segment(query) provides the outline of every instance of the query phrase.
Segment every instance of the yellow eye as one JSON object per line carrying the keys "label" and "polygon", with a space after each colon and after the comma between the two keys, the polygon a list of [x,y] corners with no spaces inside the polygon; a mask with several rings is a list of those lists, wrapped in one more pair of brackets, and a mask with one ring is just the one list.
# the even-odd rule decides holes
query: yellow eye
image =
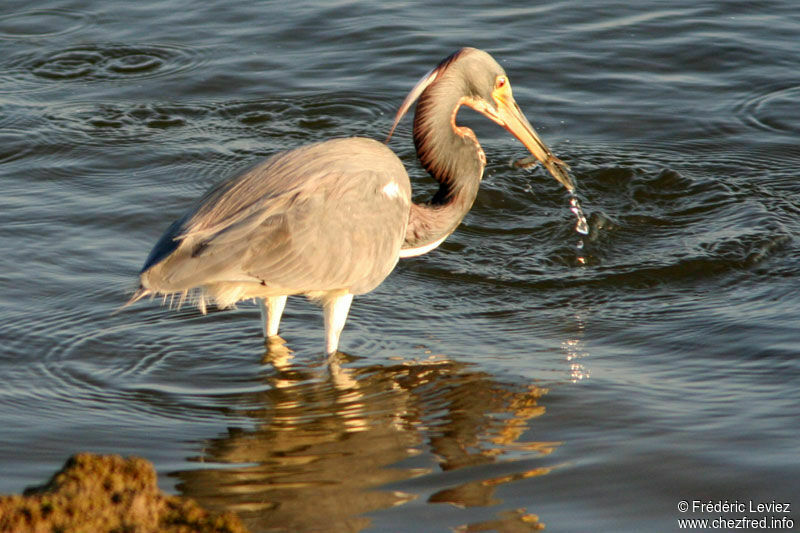
{"label": "yellow eye", "polygon": [[498,76],[496,79],[495,88],[498,89],[506,85],[508,79],[504,76]]}

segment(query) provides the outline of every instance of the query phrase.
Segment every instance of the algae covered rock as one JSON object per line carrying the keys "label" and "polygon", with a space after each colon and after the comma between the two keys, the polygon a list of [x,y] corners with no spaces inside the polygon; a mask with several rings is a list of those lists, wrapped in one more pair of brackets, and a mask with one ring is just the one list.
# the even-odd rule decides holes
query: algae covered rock
{"label": "algae covered rock", "polygon": [[81,532],[148,533],[152,532],[179,533],[243,533],[247,531],[238,518],[233,513],[215,514],[202,508],[192,500],[164,494],[158,489],[156,473],[151,463],[139,457],[124,458],[116,455],[99,455],[80,453],[69,458],[63,467],[46,485],[27,489],[23,495],[0,496],[0,532],[27,533],[76,533]]}

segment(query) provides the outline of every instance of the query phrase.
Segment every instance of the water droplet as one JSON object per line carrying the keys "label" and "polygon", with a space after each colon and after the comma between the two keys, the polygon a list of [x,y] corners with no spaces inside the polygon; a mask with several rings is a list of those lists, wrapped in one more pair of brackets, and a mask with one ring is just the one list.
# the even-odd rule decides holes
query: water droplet
{"label": "water droplet", "polygon": [[572,196],[570,199],[570,209],[575,215],[577,219],[575,230],[579,233],[584,235],[588,235],[589,231],[587,220],[582,211],[576,196]]}

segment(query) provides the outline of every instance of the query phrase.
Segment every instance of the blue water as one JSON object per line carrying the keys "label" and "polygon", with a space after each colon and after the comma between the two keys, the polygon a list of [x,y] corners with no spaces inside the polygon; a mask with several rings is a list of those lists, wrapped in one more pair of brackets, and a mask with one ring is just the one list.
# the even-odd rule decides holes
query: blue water
{"label": "blue water", "polygon": [[[539,2],[469,2],[442,8],[419,2],[136,2],[80,0],[57,2],[5,2],[0,10],[0,247],[0,493],[17,492],[45,480],[76,451],[141,455],[156,464],[162,489],[194,497],[210,508],[235,510],[253,531],[673,531],[681,518],[719,518],[715,513],[678,511],[681,500],[791,502],[791,512],[746,515],[800,521],[800,416],[800,245],[800,147],[800,19],[794,2]],[[146,301],[113,316],[135,287],[137,271],[160,234],[194,199],[215,182],[279,150],[327,138],[360,135],[384,139],[397,108],[419,77],[464,44],[486,49],[507,69],[517,102],[554,152],[571,166],[591,232],[578,236],[567,193],[540,169],[520,170],[510,163],[527,155],[523,146],[497,126],[467,111],[458,117],[475,130],[489,159],[481,191],[463,225],[434,253],[404,261],[376,291],[355,300],[340,347],[346,355],[340,370],[324,366],[321,311],[302,299],[290,299],[282,325],[285,350],[265,348],[255,305],[203,315]],[[389,144],[405,162],[420,201],[435,188],[417,163],[406,118]]]}

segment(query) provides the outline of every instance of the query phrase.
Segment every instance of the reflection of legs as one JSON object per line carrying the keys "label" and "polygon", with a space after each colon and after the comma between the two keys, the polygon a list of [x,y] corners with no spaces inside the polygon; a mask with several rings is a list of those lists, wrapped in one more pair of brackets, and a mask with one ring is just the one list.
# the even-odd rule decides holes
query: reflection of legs
{"label": "reflection of legs", "polygon": [[323,304],[326,341],[326,353],[330,354],[337,351],[340,336],[345,324],[347,317],[353,298],[352,294],[344,293],[346,294],[330,295],[326,297]]}
{"label": "reflection of legs", "polygon": [[277,371],[283,371],[289,368],[293,357],[292,352],[286,345],[284,339],[276,335],[265,339],[265,346],[266,350],[262,359],[262,364],[267,364],[272,365]]}
{"label": "reflection of legs", "polygon": [[262,319],[264,327],[264,332],[265,338],[273,337],[277,335],[280,321],[287,300],[287,296],[277,296],[275,297],[269,297],[265,299],[258,299]]}
{"label": "reflection of legs", "polygon": [[[331,382],[337,390],[350,392],[351,394],[337,396],[336,401],[339,403],[349,404],[348,413],[354,413],[353,408],[356,400],[362,397],[362,393],[358,392],[359,384],[353,375],[353,369],[342,368],[343,357],[344,353],[336,351],[328,354],[327,361],[327,368],[330,374]],[[362,413],[361,408],[357,412]],[[349,418],[347,420],[354,420]]]}

